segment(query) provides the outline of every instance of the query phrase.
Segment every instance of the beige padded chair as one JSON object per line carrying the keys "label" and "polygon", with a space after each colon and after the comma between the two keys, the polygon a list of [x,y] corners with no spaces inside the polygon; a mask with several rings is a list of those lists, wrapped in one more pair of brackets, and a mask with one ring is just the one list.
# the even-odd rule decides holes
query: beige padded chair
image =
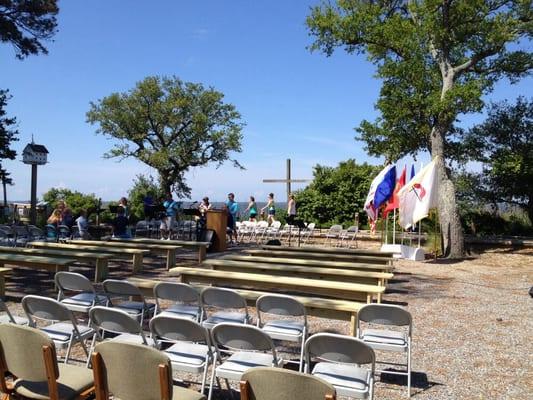
{"label": "beige padded chair", "polygon": [[96,400],[108,400],[110,392],[116,398],[123,400],[205,400],[204,396],[197,392],[172,385],[172,370],[170,359],[164,353],[153,348],[137,344],[117,341],[98,343],[92,356],[93,371],[96,389]]}
{"label": "beige padded chair", "polygon": [[[93,377],[91,371],[83,367],[64,364],[58,364],[53,341],[44,333],[34,328],[12,324],[1,324],[0,329],[0,390],[8,395],[15,394],[24,398],[42,400],[71,400],[85,398],[94,392]],[[8,370],[16,379],[9,388],[4,378]]]}
{"label": "beige padded chair", "polygon": [[240,384],[241,394],[241,400],[292,400],[296,399],[315,400],[336,400],[336,390],[331,384],[320,378],[314,376],[280,368],[260,367],[250,369],[243,374]]}

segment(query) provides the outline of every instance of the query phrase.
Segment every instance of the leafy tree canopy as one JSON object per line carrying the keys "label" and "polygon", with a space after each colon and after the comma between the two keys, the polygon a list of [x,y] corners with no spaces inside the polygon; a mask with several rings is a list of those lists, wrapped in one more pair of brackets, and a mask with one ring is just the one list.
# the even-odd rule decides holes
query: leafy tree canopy
{"label": "leafy tree canopy", "polygon": [[382,86],[376,106],[382,114],[375,122],[363,121],[357,129],[357,139],[364,141],[370,154],[384,156],[393,162],[406,154],[415,154],[428,149],[433,157],[438,156],[439,184],[440,188],[439,209],[445,255],[451,257],[461,257],[463,253],[463,237],[455,200],[455,189],[445,164],[450,157],[461,151],[460,143],[454,139],[454,124],[460,114],[480,111],[483,106],[482,95],[490,92],[498,78],[507,77],[513,82],[529,73],[533,67],[533,55],[520,47],[533,36],[533,11],[530,0],[339,0],[312,8],[306,23],[315,39],[311,50],[320,50],[330,56],[337,47],[342,47],[349,53],[366,54],[369,60],[376,65],[376,77],[382,80]]}
{"label": "leafy tree canopy", "polygon": [[203,84],[184,82],[176,77],[149,77],[138,83],[135,88],[126,93],[114,93],[92,104],[87,114],[87,122],[98,125],[97,133],[120,140],[118,144],[104,156],[122,158],[133,157],[157,170],[163,189],[169,192],[173,191],[181,197],[190,194],[190,189],[185,181],[184,174],[192,167],[200,167],[214,162],[217,166],[230,159],[236,167],[241,167],[239,163],[231,157],[231,152],[241,152],[242,128],[241,116],[234,105],[222,102],[224,95],[213,88],[204,88]]}
{"label": "leafy tree canopy", "polygon": [[469,179],[472,184],[474,192],[483,200],[494,204],[503,203],[517,205],[527,212],[530,220],[533,224],[533,101],[520,97],[513,106],[505,102],[492,105],[489,110],[488,117],[485,122],[475,126],[464,135],[465,147],[469,149],[470,160],[482,162],[482,172],[478,174],[470,174]]}
{"label": "leafy tree canopy", "polygon": [[157,203],[159,199],[163,198],[165,194],[164,191],[158,183],[151,176],[147,177],[143,175],[137,175],[134,181],[134,185],[128,192],[128,202],[130,209],[130,214],[134,219],[139,220],[144,218],[144,199],[149,193],[152,197],[155,203]]}
{"label": "leafy tree canopy", "polygon": [[51,205],[51,207],[56,208],[59,201],[61,200],[65,201],[67,205],[72,211],[74,216],[78,215],[83,210],[90,212],[95,211],[99,200],[94,194],[85,194],[65,188],[51,188],[50,190],[43,194],[43,200]]}
{"label": "leafy tree canopy", "polygon": [[8,101],[11,97],[8,90],[4,90],[0,89],[0,159],[8,159],[13,160],[16,156],[16,151],[10,148],[13,141],[19,141],[17,137],[18,134],[16,117],[8,117],[5,109]]}
{"label": "leafy tree canopy", "polygon": [[22,59],[28,56],[41,53],[47,54],[48,52],[42,41],[49,41],[56,32],[57,23],[56,16],[59,10],[56,0],[0,0],[0,42],[11,43],[15,49],[17,58]]}
{"label": "leafy tree canopy", "polygon": [[342,224],[353,224],[355,212],[359,212],[362,221],[366,220],[366,213],[363,212],[365,200],[372,180],[379,172],[382,167],[366,164],[357,164],[355,160],[351,159],[340,163],[336,168],[318,165],[314,166],[313,180],[306,188],[296,194],[298,217],[310,222],[314,222],[321,225]]}

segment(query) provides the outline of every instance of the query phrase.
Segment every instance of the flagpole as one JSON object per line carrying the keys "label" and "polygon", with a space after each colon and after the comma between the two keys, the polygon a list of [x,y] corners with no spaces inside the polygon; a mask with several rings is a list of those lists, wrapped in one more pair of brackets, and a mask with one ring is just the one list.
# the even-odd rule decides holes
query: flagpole
{"label": "flagpole", "polygon": [[388,222],[389,218],[388,217],[388,213],[385,218],[385,244],[388,244]]}
{"label": "flagpole", "polygon": [[393,211],[393,245],[397,244],[396,243],[396,207]]}

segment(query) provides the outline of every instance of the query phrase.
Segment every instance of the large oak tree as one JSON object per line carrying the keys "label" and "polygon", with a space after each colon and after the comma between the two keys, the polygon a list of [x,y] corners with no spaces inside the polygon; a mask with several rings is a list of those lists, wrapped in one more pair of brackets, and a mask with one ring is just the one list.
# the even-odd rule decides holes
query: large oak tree
{"label": "large oak tree", "polygon": [[136,84],[135,88],[125,93],[114,93],[92,104],[86,118],[89,123],[99,125],[96,132],[112,138],[118,139],[118,143],[104,156],[110,158],[117,157],[122,159],[132,157],[148,165],[158,171],[162,187],[169,194],[172,190],[181,197],[188,195],[191,191],[185,180],[184,175],[191,167],[201,167],[211,163],[218,165],[229,160],[237,167],[241,167],[237,160],[233,159],[231,153],[241,151],[242,127],[241,117],[234,105],[223,102],[224,95],[213,88],[205,88],[202,84],[185,82],[175,77],[148,77]]}
{"label": "large oak tree", "polygon": [[459,144],[453,142],[454,124],[460,114],[480,111],[483,106],[482,96],[490,92],[497,80],[505,76],[513,82],[527,74],[533,67],[533,56],[519,47],[531,38],[533,31],[533,12],[530,0],[339,0],[314,7],[307,19],[307,25],[315,40],[310,48],[331,55],[336,48],[342,47],[349,53],[366,54],[369,60],[376,65],[378,78],[383,82],[377,106],[382,115],[374,122],[363,121],[358,128],[358,138],[365,141],[370,155],[382,155],[393,160],[408,154],[416,155],[419,151],[429,151],[433,157],[438,156],[439,182],[440,186],[439,213],[443,236],[444,254],[449,257],[461,257],[463,253],[463,236],[456,203],[454,185],[450,177],[448,156]]}

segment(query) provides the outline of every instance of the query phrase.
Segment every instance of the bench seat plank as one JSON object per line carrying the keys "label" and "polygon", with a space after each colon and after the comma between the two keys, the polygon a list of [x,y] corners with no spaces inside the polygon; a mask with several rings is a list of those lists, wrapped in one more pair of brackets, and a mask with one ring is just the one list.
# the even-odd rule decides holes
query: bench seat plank
{"label": "bench seat plank", "polygon": [[201,263],[206,257],[207,248],[210,246],[210,242],[195,241],[179,240],[164,240],[149,238],[132,238],[128,239],[118,238],[111,238],[111,241],[140,243],[149,244],[164,244],[173,245],[181,247],[190,247],[194,249],[198,249],[198,262]]}
{"label": "bench seat plank", "polygon": [[344,269],[381,272],[390,272],[395,268],[391,265],[368,264],[344,261],[335,261],[319,260],[296,258],[269,257],[246,255],[238,255],[228,254],[220,257],[220,259],[240,261],[293,265],[299,265],[309,267],[320,267],[334,269]]}
{"label": "bench seat plank", "polygon": [[342,282],[300,278],[271,276],[258,274],[230,272],[191,268],[177,267],[170,271],[172,275],[179,275],[184,283],[197,282],[201,283],[220,284],[231,286],[249,287],[253,289],[272,291],[292,291],[322,296],[328,296],[333,298],[371,302],[374,296],[384,293],[385,289],[383,286],[369,285]]}
{"label": "bench seat plank", "polygon": [[372,256],[381,257],[392,258],[395,253],[393,252],[383,252],[378,250],[362,249],[352,249],[337,247],[326,247],[328,248],[313,246],[303,246],[299,247],[289,246],[262,245],[261,248],[265,250],[280,251],[289,251],[297,253],[302,252],[312,252],[329,254],[330,253],[337,254],[360,255]]}
{"label": "bench seat plank", "polygon": [[335,261],[341,261],[362,262],[370,264],[391,264],[395,260],[392,258],[371,256],[327,253],[313,252],[301,252],[297,253],[290,251],[278,251],[255,249],[246,249],[242,252],[256,256],[279,257],[292,257],[304,259],[311,259]]}

